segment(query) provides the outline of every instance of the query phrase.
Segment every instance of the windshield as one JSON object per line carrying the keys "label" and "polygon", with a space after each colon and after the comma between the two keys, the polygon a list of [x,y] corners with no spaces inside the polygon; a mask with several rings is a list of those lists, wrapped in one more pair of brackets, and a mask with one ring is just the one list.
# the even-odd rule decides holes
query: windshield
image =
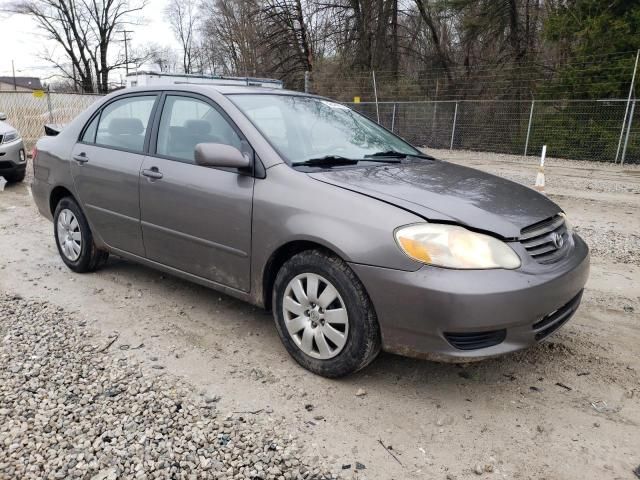
{"label": "windshield", "polygon": [[338,162],[342,159],[362,159],[369,156],[386,152],[396,152],[408,155],[421,155],[418,151],[405,142],[368,119],[339,103],[317,98],[291,95],[257,94],[237,94],[228,96],[254,124],[287,162],[293,165],[319,158]]}

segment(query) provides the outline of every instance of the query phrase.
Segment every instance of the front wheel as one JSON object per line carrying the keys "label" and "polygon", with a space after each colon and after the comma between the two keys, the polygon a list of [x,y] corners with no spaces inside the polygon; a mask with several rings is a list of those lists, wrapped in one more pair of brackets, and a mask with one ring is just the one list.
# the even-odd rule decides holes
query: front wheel
{"label": "front wheel", "polygon": [[340,377],[357,371],[369,364],[380,351],[381,340],[377,319],[371,302],[362,284],[345,262],[334,256],[321,251],[309,250],[295,255],[284,264],[278,273],[274,285],[272,306],[277,328],[281,339],[291,356],[303,367],[317,374],[327,377]]}
{"label": "front wheel", "polygon": [[109,253],[98,249],[93,241],[92,233],[85,217],[77,203],[71,197],[64,197],[57,205],[54,214],[54,234],[59,254],[66,265],[72,270],[78,273],[92,272],[105,263]]}

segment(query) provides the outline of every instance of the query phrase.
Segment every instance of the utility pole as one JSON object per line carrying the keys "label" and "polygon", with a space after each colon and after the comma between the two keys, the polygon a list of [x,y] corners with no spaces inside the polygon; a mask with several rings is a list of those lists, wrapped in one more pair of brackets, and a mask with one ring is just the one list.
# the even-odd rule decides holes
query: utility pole
{"label": "utility pole", "polygon": [[11,64],[12,62],[12,69],[13,81],[14,91],[17,91],[17,86],[15,72],[14,60],[12,58]]}
{"label": "utility pole", "polygon": [[72,63],[72,70],[73,82],[73,86],[74,92],[78,93],[78,81],[76,75],[76,68],[74,63]]}
{"label": "utility pole", "polygon": [[128,47],[128,41],[131,39],[126,35],[129,33],[133,33],[133,31],[125,30],[122,31],[122,32],[124,36],[125,56],[125,67],[126,75],[130,74],[129,73],[129,66]]}

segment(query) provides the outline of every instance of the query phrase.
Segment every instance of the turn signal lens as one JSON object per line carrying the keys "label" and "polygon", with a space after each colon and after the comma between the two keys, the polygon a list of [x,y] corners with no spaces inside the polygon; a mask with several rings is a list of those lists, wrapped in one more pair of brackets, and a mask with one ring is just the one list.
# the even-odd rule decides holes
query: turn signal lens
{"label": "turn signal lens", "polygon": [[401,237],[397,239],[402,249],[411,257],[419,260],[425,263],[431,263],[431,258],[427,250],[425,245],[413,239],[405,237]]}
{"label": "turn signal lens", "polygon": [[424,263],[448,268],[465,269],[491,269],[496,268],[515,269],[521,266],[520,258],[506,243],[487,235],[476,233],[459,226],[451,225],[425,223],[403,227],[397,230],[395,234],[396,241],[403,252],[412,259]]}

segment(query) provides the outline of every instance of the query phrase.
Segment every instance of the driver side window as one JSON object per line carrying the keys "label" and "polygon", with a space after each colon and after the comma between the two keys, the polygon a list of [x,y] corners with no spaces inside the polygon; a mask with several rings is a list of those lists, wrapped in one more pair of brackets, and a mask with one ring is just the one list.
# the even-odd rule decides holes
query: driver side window
{"label": "driver side window", "polygon": [[206,102],[193,98],[168,94],[165,101],[159,125],[156,150],[157,154],[169,157],[189,163],[195,163],[194,154],[195,148],[198,143],[219,143],[228,145],[241,149],[241,139],[221,113]]}

